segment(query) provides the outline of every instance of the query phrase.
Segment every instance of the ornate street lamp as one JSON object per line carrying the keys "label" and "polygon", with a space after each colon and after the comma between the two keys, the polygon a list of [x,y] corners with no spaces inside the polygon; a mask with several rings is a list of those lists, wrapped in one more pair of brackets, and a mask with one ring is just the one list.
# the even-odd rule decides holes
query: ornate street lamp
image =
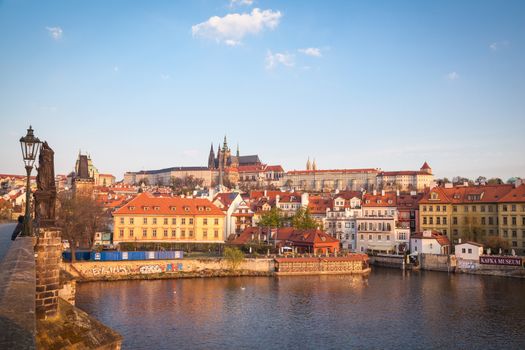
{"label": "ornate street lamp", "polygon": [[20,236],[31,236],[32,234],[31,224],[30,203],[30,195],[31,191],[30,186],[30,177],[34,164],[37,155],[41,144],[40,140],[34,136],[32,127],[30,126],[25,137],[20,138],[20,141],[23,158],[27,175],[26,192],[26,203],[25,216],[23,230]]}

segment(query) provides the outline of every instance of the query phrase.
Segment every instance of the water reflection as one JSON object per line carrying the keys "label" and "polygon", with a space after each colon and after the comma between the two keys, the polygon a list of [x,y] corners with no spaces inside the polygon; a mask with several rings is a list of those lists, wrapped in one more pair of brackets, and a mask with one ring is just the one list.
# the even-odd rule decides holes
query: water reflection
{"label": "water reflection", "polygon": [[102,282],[79,285],[76,304],[123,334],[125,340],[124,349],[171,349],[175,348],[212,349],[253,348],[257,349],[280,348],[404,348],[479,347],[487,345],[487,338],[496,341],[500,347],[517,348],[525,346],[523,331],[525,324],[525,281],[490,277],[457,275],[434,272],[404,272],[396,270],[377,269],[368,277],[336,275],[312,276],[284,276],[276,278],[222,278],[144,281]]}

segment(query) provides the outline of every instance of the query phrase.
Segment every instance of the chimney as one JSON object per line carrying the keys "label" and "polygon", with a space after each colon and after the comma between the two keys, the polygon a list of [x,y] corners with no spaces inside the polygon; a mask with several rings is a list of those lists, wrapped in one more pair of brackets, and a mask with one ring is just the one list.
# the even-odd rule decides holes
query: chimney
{"label": "chimney", "polygon": [[464,181],[463,184],[464,187],[468,187],[468,181]]}
{"label": "chimney", "polygon": [[377,195],[377,192],[374,188],[373,193],[374,196]]}
{"label": "chimney", "polygon": [[396,196],[399,197],[400,195],[400,191],[398,190],[400,189],[396,190]]}
{"label": "chimney", "polygon": [[381,196],[385,196],[385,191],[383,190],[381,190]]}
{"label": "chimney", "polygon": [[461,244],[462,242],[460,237],[458,240],[458,244]]}
{"label": "chimney", "polygon": [[267,191],[265,188],[264,193],[264,197],[267,197]]}

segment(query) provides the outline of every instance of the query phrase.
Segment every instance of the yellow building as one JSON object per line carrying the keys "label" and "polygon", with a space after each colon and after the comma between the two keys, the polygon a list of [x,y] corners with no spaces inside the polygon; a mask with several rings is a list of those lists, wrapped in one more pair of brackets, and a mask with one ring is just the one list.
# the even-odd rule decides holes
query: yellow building
{"label": "yellow building", "polygon": [[113,243],[128,242],[155,242],[208,243],[223,243],[225,239],[224,234],[224,213],[207,199],[174,197],[156,197],[148,193],[142,193],[122,207],[114,212],[114,230]]}
{"label": "yellow building", "polygon": [[514,249],[516,253],[525,255],[525,183],[513,189],[501,199],[498,204],[498,210],[499,232],[500,237],[508,241],[510,249]]}
{"label": "yellow building", "polygon": [[509,247],[519,253],[525,253],[524,237],[525,233],[525,184],[517,187],[510,185],[482,185],[480,186],[462,186],[446,188],[440,187],[434,188],[425,194],[419,203],[419,222],[421,230],[435,230],[447,235],[452,242],[457,243],[459,238],[466,238],[478,241],[487,236],[499,236],[509,242]]}

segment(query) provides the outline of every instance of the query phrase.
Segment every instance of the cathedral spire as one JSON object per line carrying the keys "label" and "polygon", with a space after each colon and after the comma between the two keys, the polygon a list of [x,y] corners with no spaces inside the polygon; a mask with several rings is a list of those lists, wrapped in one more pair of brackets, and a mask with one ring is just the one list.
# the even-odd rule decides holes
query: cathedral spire
{"label": "cathedral spire", "polygon": [[312,166],[312,170],[315,170],[313,171],[317,170],[317,167],[315,157],[313,160]]}
{"label": "cathedral spire", "polygon": [[225,134],[224,138],[223,149],[226,150],[228,149],[227,144],[227,139]]}
{"label": "cathedral spire", "polygon": [[208,164],[208,168],[214,168],[215,160],[215,156],[213,147],[213,143],[211,143],[211,146],[209,155]]}
{"label": "cathedral spire", "polygon": [[238,159],[240,156],[239,148],[239,144],[237,142],[237,148],[236,155]]}
{"label": "cathedral spire", "polygon": [[311,163],[309,157],[308,158],[306,165],[306,170],[312,170],[311,167]]}

